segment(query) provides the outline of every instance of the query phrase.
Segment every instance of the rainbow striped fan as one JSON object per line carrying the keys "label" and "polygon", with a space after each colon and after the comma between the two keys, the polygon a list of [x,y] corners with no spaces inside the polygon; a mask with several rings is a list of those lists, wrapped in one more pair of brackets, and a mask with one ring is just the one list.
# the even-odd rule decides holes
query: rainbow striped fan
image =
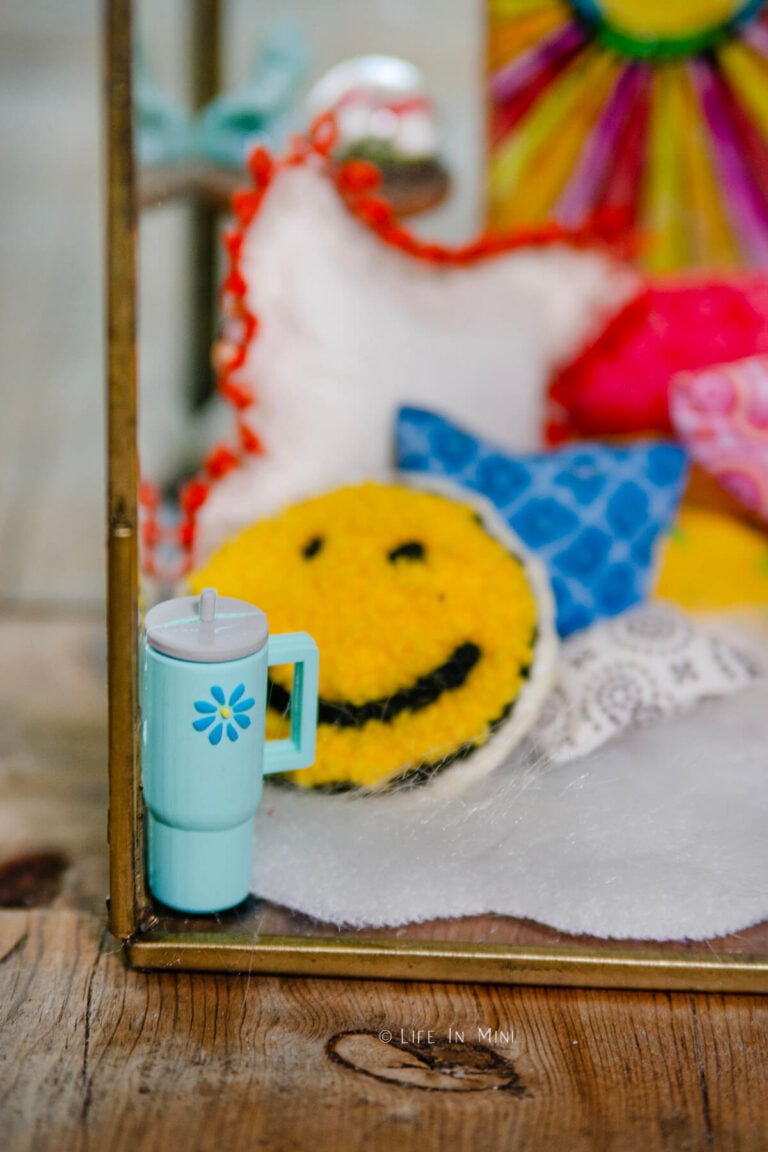
{"label": "rainbow striped fan", "polygon": [[583,225],[600,213],[611,214],[641,235],[644,262],[656,273],[687,267],[730,268],[747,265],[768,266],[768,3],[758,0],[489,0],[491,128],[488,185],[491,226],[499,229],[553,218],[569,226]]}

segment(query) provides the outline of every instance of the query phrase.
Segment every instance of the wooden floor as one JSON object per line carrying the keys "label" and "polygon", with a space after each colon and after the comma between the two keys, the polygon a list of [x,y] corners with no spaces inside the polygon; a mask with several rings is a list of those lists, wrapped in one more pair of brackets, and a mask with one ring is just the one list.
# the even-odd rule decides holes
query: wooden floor
{"label": "wooden floor", "polygon": [[768,1001],[752,997],[608,992],[134,972],[125,968],[119,943],[106,933],[104,651],[101,619],[21,614],[0,616],[0,707],[3,718],[0,754],[0,1145],[5,1152],[182,1148],[189,1152],[226,1149],[409,1150],[515,1149],[535,1152],[733,1150],[761,1152],[768,1147]]}

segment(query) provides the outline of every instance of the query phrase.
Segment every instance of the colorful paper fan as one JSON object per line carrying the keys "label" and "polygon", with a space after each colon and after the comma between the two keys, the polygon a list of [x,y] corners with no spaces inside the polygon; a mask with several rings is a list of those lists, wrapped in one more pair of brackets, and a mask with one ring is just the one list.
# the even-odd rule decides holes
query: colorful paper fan
{"label": "colorful paper fan", "polygon": [[768,266],[768,3],[762,0],[490,0],[489,54],[491,115],[488,179],[490,222],[495,229],[553,218],[573,227],[600,213],[613,214],[640,233],[646,265],[660,273],[683,267],[727,268],[748,264]]}

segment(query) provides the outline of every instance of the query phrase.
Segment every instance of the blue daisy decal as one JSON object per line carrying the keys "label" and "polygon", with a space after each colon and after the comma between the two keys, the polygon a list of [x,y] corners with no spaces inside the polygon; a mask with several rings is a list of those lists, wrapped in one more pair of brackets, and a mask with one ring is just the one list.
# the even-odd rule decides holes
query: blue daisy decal
{"label": "blue daisy decal", "polygon": [[245,685],[241,682],[232,691],[227,699],[223,687],[214,684],[209,691],[213,700],[197,700],[194,705],[195,711],[201,714],[200,718],[193,722],[194,729],[199,732],[208,731],[208,738],[211,745],[219,745],[225,731],[228,738],[232,743],[239,739],[238,728],[245,730],[251,725],[251,718],[246,714],[254,707],[255,701],[253,697],[244,698]]}

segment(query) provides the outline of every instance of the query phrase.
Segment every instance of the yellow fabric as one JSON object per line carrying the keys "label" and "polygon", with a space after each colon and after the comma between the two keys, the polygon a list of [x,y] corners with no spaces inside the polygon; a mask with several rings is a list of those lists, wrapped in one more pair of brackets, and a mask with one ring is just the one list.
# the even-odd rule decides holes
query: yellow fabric
{"label": "yellow fabric", "polygon": [[[323,700],[357,706],[401,693],[444,663],[461,644],[474,643],[483,653],[461,687],[447,691],[426,707],[401,713],[390,722],[371,720],[359,728],[319,725],[315,767],[292,774],[296,784],[378,786],[402,772],[445,759],[465,746],[486,743],[493,724],[517,698],[532,660],[538,611],[523,565],[483,528],[472,507],[435,494],[402,486],[371,483],[345,488],[294,506],[275,518],[256,523],[224,545],[189,581],[195,593],[207,586],[258,605],[267,613],[271,632],[308,631],[320,649],[320,695]],[[409,541],[423,545],[423,559],[390,559],[390,553]],[[267,735],[275,739],[288,735],[286,721],[270,712]],[[281,667],[270,673],[285,689],[290,687],[290,671]]]}
{"label": "yellow fabric", "polygon": [[645,217],[650,223],[648,254],[649,267],[656,273],[668,272],[689,262],[686,241],[686,211],[681,139],[687,132],[683,70],[677,65],[662,65],[655,72],[652,83],[651,128],[649,135],[650,161],[645,171],[646,181],[644,189]]}
{"label": "yellow fabric", "polygon": [[768,536],[728,515],[697,508],[683,508],[677,525],[664,544],[659,575],[654,594],[690,610],[712,611],[745,605],[768,604]]}
{"label": "yellow fabric", "polygon": [[559,5],[549,5],[531,10],[515,13],[515,18],[512,23],[507,23],[507,18],[503,16],[499,20],[492,14],[492,34],[489,44],[489,63],[492,70],[496,70],[509,60],[534,47],[544,38],[550,35],[566,23],[570,15],[567,9]]}
{"label": "yellow fabric", "polygon": [[600,7],[606,18],[613,26],[638,37],[663,37],[683,36],[717,26],[731,18],[741,6],[741,0],[601,0]]}
{"label": "yellow fabric", "polygon": [[563,20],[572,18],[573,12],[568,0],[488,0],[487,11],[491,21],[502,21],[520,16],[543,9],[559,11]]}
{"label": "yellow fabric", "polygon": [[736,39],[720,47],[718,54],[718,61],[727,80],[732,85],[734,93],[754,120],[758,129],[764,136],[768,134],[768,101],[765,96],[768,89],[768,64],[748,45]]}

